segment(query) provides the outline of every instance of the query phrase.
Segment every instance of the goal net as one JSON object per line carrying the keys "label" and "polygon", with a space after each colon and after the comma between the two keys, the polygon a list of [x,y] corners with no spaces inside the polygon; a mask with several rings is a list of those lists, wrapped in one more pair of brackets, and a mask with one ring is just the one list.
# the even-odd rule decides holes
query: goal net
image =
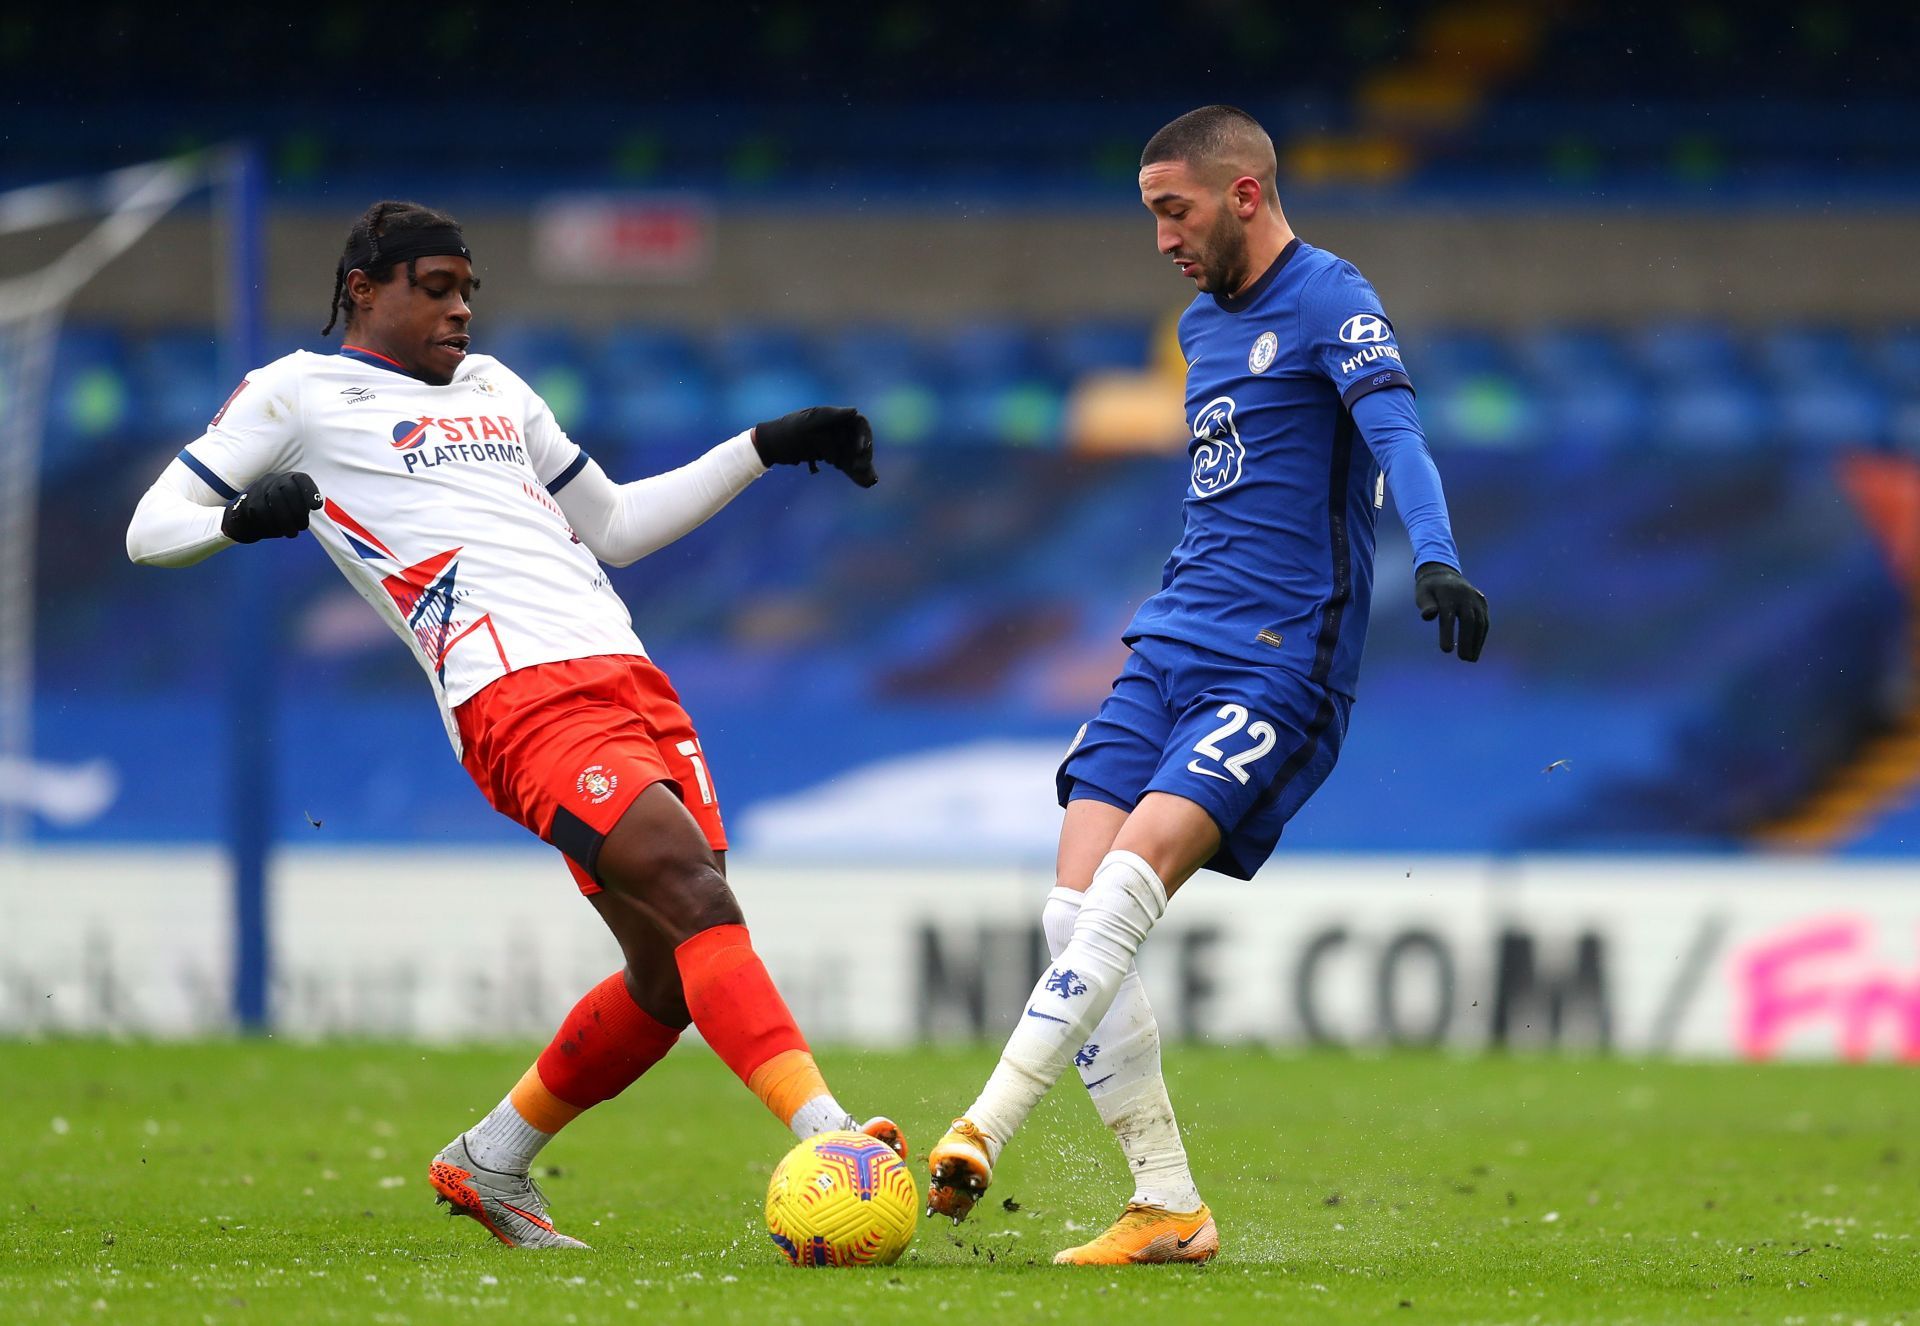
{"label": "goal net", "polygon": [[72,298],[110,263],[138,243],[164,215],[203,188],[220,185],[226,160],[221,153],[199,153],[119,170],[100,176],[0,192],[0,239],[12,274],[0,279],[0,857],[23,849],[36,815],[56,820],[79,813],[111,790],[100,786],[104,772],[55,770],[36,764],[33,727],[35,632],[35,550],[40,472],[50,410],[49,393],[59,332]]}

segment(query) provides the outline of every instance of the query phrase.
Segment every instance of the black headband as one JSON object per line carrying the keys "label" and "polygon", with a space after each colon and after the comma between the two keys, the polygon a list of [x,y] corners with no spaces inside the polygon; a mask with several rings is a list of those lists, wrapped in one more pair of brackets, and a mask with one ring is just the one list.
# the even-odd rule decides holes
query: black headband
{"label": "black headband", "polygon": [[382,237],[376,259],[371,241],[355,243],[342,261],[342,274],[356,269],[367,270],[377,261],[382,266],[430,256],[458,256],[471,260],[472,256],[459,227],[448,224],[433,224],[417,229],[410,229],[390,238]]}

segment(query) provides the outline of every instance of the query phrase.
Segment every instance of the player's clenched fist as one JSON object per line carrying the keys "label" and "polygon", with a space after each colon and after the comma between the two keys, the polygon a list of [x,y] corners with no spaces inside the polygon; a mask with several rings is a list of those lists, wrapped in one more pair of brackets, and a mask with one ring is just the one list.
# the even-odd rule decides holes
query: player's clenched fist
{"label": "player's clenched fist", "polygon": [[268,537],[294,537],[308,528],[311,512],[320,508],[324,502],[314,481],[302,472],[279,472],[264,476],[227,505],[221,523],[221,532],[236,543],[252,543]]}
{"label": "player's clenched fist", "polygon": [[1458,631],[1458,655],[1462,661],[1471,662],[1478,660],[1487,634],[1489,622],[1487,599],[1455,569],[1437,561],[1421,564],[1416,573],[1416,604],[1424,621],[1439,619],[1439,645],[1444,652],[1454,652],[1456,627]]}
{"label": "player's clenched fist", "polygon": [[763,463],[770,465],[807,463],[816,470],[819,462],[835,467],[864,489],[878,483],[873,461],[873,442],[870,424],[855,408],[820,406],[810,407],[755,426],[751,439]]}

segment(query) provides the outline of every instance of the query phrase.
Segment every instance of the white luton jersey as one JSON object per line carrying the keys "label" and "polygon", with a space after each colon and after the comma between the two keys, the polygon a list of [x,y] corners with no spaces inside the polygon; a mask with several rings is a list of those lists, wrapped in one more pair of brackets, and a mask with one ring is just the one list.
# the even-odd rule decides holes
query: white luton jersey
{"label": "white luton jersey", "polygon": [[431,681],[457,752],[461,744],[451,710],[504,674],[536,664],[601,655],[644,655],[628,612],[593,553],[577,539],[552,496],[587,465],[587,454],[560,430],[549,407],[523,380],[488,355],[468,354],[447,386],[428,385],[373,353],[350,348],[335,356],[298,351],[251,373],[179,459],[229,501],[265,474],[296,469],[311,476],[325,500],[309,528],[348,580],[408,644]]}

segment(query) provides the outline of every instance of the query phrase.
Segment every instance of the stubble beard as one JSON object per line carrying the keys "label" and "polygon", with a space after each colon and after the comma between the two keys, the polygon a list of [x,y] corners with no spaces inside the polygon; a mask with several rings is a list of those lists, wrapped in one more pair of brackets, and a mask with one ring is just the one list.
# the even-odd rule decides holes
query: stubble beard
{"label": "stubble beard", "polygon": [[1229,296],[1240,290],[1248,280],[1248,246],[1245,232],[1231,213],[1224,213],[1208,238],[1209,258],[1206,266],[1210,278],[1208,292]]}

